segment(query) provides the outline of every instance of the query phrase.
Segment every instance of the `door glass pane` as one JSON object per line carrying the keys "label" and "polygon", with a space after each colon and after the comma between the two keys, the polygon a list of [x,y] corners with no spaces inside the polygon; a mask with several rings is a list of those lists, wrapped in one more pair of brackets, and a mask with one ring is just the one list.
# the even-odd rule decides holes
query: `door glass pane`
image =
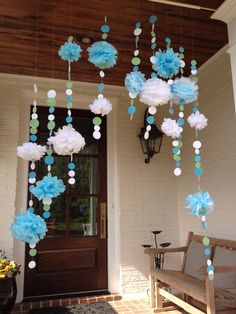
{"label": "door glass pane", "polygon": [[74,162],[76,163],[76,180],[75,184],[71,186],[73,194],[75,191],[79,194],[97,194],[97,158],[87,157],[78,157],[78,156],[74,158]]}
{"label": "door glass pane", "polygon": [[97,219],[96,215],[97,201],[97,197],[84,197],[80,198],[72,197],[71,200],[71,213],[70,230],[70,234],[76,236],[93,236],[97,235]]}

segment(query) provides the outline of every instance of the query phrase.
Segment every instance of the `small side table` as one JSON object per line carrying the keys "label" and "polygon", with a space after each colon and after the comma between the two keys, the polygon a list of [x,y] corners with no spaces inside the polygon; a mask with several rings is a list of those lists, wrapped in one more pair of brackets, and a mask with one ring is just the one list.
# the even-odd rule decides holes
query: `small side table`
{"label": "small side table", "polygon": [[0,279],[0,314],[10,314],[15,304],[17,292],[17,288],[16,281],[15,277],[12,278]]}

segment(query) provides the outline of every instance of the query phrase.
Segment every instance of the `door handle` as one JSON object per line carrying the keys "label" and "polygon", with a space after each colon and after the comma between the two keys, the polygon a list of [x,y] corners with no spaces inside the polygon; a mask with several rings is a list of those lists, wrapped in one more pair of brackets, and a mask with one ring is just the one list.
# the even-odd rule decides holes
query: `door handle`
{"label": "door handle", "polygon": [[107,207],[106,203],[102,202],[100,205],[100,238],[102,239],[106,239],[107,227],[107,210],[106,206]]}

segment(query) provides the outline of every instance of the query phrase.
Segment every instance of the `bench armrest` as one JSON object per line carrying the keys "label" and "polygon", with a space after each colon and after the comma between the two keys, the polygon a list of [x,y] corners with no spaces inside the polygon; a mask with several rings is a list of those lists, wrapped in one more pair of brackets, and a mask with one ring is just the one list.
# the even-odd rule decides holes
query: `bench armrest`
{"label": "bench armrest", "polygon": [[152,255],[160,253],[170,253],[181,252],[185,252],[187,251],[187,247],[178,247],[174,248],[148,248],[144,250],[144,253],[150,255]]}

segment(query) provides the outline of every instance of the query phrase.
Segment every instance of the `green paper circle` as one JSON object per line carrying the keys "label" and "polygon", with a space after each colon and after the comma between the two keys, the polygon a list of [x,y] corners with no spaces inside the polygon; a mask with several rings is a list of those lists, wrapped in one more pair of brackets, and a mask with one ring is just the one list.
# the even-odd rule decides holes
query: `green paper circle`
{"label": "green paper circle", "polygon": [[47,148],[47,153],[49,156],[52,155],[53,151],[50,147],[48,150]]}
{"label": "green paper circle", "polygon": [[47,104],[50,105],[55,105],[56,101],[56,99],[54,98],[48,98],[47,100]]}
{"label": "green paper circle", "polygon": [[49,121],[47,125],[47,127],[49,130],[53,130],[55,127],[55,122],[53,121]]}
{"label": "green paper circle", "polygon": [[191,63],[192,65],[196,65],[197,63],[197,61],[196,60],[192,60]]}
{"label": "green paper circle", "polygon": [[33,113],[35,113],[37,112],[37,107],[33,107],[33,111],[32,109]]}
{"label": "green paper circle", "polygon": [[36,119],[32,119],[30,122],[30,126],[33,128],[37,128],[39,125],[39,121]]}
{"label": "green paper circle", "polygon": [[184,105],[180,105],[180,111],[184,111],[185,108]]}
{"label": "green paper circle", "polygon": [[209,274],[208,276],[209,280],[213,280],[214,278],[214,274]]}
{"label": "green paper circle", "polygon": [[107,33],[103,33],[102,35],[102,39],[105,40],[108,38],[108,34]]}
{"label": "green paper circle", "polygon": [[93,124],[96,125],[101,125],[102,121],[100,117],[94,117],[93,120]]}
{"label": "green paper circle", "polygon": [[36,256],[37,252],[37,250],[35,249],[30,249],[29,251],[29,255],[32,257]]}
{"label": "green paper circle", "polygon": [[73,83],[71,81],[67,81],[66,86],[69,90],[70,89],[73,87]]}
{"label": "green paper circle", "polygon": [[50,209],[50,205],[44,205],[43,208],[44,211],[49,211]]}
{"label": "green paper circle", "polygon": [[204,246],[208,246],[210,243],[210,242],[209,238],[205,236],[204,238],[203,236],[202,242]]}
{"label": "green paper circle", "polygon": [[71,109],[72,107],[72,103],[67,103],[66,107],[67,105],[67,109]]}
{"label": "green paper circle", "polygon": [[183,142],[181,141],[179,141],[177,147],[181,149],[183,145]]}
{"label": "green paper circle", "polygon": [[31,128],[30,131],[31,134],[37,134],[37,128]]}
{"label": "green paper circle", "polygon": [[132,58],[132,64],[135,65],[135,66],[140,64],[141,60],[139,57],[136,57]]}
{"label": "green paper circle", "polygon": [[195,165],[196,168],[200,168],[201,167],[201,163],[200,162],[196,162]]}
{"label": "green paper circle", "polygon": [[175,161],[180,161],[182,159],[180,155],[178,155],[174,154],[174,157],[173,157]]}
{"label": "green paper circle", "polygon": [[104,64],[99,64],[98,67],[103,70],[104,69],[106,69],[106,65]]}

